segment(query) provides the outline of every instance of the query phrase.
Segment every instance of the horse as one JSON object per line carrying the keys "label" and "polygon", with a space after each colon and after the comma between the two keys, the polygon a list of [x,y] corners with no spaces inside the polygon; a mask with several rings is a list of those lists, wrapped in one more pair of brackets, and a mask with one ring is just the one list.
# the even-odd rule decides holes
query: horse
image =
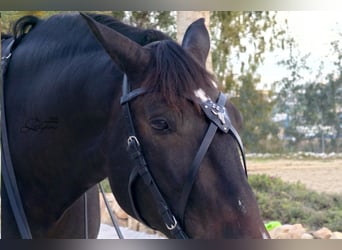
{"label": "horse", "polygon": [[[98,189],[94,186],[87,191],[87,216],[84,210],[84,198],[83,196],[77,199],[63,214],[49,229],[44,231],[44,236],[39,237],[52,238],[81,238],[85,237],[90,238],[96,238],[98,234],[100,226],[100,214]],[[143,30],[139,28],[129,26],[117,20],[105,15],[97,14],[88,14],[94,19],[118,31],[141,45],[145,45],[156,40],[166,39],[170,39],[168,36],[158,31],[148,29]],[[19,236],[18,228],[14,222],[14,218],[11,210],[9,210],[9,201],[2,181],[2,192],[3,204],[7,204],[2,206],[2,229],[6,228],[2,233],[2,238],[15,238]],[[31,16],[26,16],[17,21],[13,28],[13,33],[17,41],[21,39],[25,29],[28,27],[34,27],[38,22],[42,22],[37,17]],[[2,49],[6,48],[12,40],[13,36],[8,34],[2,34]],[[87,220],[87,227],[85,224],[85,220]]]}
{"label": "horse", "polygon": [[[71,209],[75,201],[96,184],[107,177],[114,195],[120,206],[131,216],[171,238],[213,239],[230,238],[268,238],[255,197],[247,179],[242,143],[238,133],[242,126],[242,115],[219,89],[215,77],[206,71],[205,64],[210,47],[210,38],[202,18],[189,25],[181,45],[157,30],[145,30],[125,25],[111,18],[80,13],[53,16],[43,21],[29,17],[21,19],[13,37],[18,41],[12,53],[4,78],[4,98],[9,148],[24,210],[33,238],[76,238],[73,232],[61,232],[73,222],[65,216],[66,211],[77,212]],[[18,237],[18,233],[6,234],[10,224],[2,222],[2,234],[7,238]],[[7,202],[2,202],[2,216],[12,218]],[[60,220],[64,220],[63,226],[57,227]]]}

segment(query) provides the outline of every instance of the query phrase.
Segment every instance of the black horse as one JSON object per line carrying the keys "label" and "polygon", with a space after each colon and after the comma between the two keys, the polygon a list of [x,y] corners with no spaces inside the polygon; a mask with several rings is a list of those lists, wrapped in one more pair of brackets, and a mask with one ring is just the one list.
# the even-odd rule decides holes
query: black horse
{"label": "black horse", "polygon": [[[189,26],[181,46],[158,31],[137,29],[103,16],[74,14],[54,16],[44,21],[29,17],[21,19],[15,29],[16,47],[12,54],[4,80],[5,88],[4,98],[10,150],[20,193],[32,235],[37,238],[54,237],[72,238],[81,236],[71,230],[67,234],[65,229],[74,223],[72,216],[66,216],[66,211],[76,215],[75,201],[95,184],[108,177],[114,194],[120,205],[127,213],[172,238],[178,236],[172,232],[178,228],[188,238],[264,238],[268,236],[260,216],[256,201],[243,170],[238,147],[241,143],[236,131],[242,124],[241,116],[236,109],[217,88],[213,78],[205,69],[205,62],[208,55],[210,40],[202,18]],[[5,198],[2,207],[2,230],[3,238],[17,237],[19,233],[13,227],[14,222],[4,218],[13,218]],[[164,209],[173,216],[171,224],[165,223]],[[97,221],[92,228],[98,229]]]}

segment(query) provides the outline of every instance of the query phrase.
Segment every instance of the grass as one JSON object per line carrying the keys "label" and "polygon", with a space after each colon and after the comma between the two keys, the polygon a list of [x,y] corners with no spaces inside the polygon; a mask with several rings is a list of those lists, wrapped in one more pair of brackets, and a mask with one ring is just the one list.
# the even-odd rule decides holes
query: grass
{"label": "grass", "polygon": [[249,182],[255,192],[262,215],[265,221],[277,220],[282,222],[284,224],[291,224],[300,223],[309,230],[316,230],[322,227],[326,227],[333,231],[342,231],[342,195],[321,193],[307,189],[303,184],[299,183],[291,184],[283,181],[279,178],[275,177],[271,177],[263,174],[264,175],[251,175],[249,178]]}

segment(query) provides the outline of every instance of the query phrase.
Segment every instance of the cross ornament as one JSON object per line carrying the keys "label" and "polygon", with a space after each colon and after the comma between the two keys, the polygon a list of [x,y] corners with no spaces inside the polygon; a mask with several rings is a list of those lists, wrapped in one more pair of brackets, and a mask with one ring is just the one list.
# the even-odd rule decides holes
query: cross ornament
{"label": "cross ornament", "polygon": [[225,120],[225,114],[224,110],[220,111],[213,109],[211,110],[213,114],[217,116],[222,124],[223,125],[225,125],[226,121]]}

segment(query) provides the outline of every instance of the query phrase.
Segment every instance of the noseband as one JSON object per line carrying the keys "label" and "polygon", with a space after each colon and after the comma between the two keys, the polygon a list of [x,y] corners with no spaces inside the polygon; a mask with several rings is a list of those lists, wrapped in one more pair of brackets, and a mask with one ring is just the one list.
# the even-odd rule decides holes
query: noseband
{"label": "noseband", "polygon": [[129,153],[135,165],[130,175],[128,186],[128,191],[132,207],[135,214],[136,218],[150,227],[152,227],[143,220],[135,204],[132,192],[132,186],[137,177],[140,176],[151,192],[158,206],[159,212],[166,227],[175,238],[184,239],[188,238],[182,227],[184,227],[184,215],[186,207],[192,188],[197,176],[202,161],[217,131],[218,130],[224,133],[230,133],[237,142],[241,153],[245,173],[247,177],[247,171],[243,145],[241,139],[231,122],[228,114],[224,106],[227,100],[227,96],[220,92],[217,102],[213,102],[210,98],[200,103],[200,107],[206,115],[210,123],[200,146],[191,165],[190,170],[183,188],[180,200],[179,206],[177,207],[178,220],[168,206],[151,174],[142,151],[141,146],[136,134],[130,108],[129,102],[139,96],[148,93],[144,88],[138,88],[131,91],[126,75],[124,75],[122,89],[121,105],[123,106],[123,111],[128,127],[128,131],[129,135],[127,140]]}

